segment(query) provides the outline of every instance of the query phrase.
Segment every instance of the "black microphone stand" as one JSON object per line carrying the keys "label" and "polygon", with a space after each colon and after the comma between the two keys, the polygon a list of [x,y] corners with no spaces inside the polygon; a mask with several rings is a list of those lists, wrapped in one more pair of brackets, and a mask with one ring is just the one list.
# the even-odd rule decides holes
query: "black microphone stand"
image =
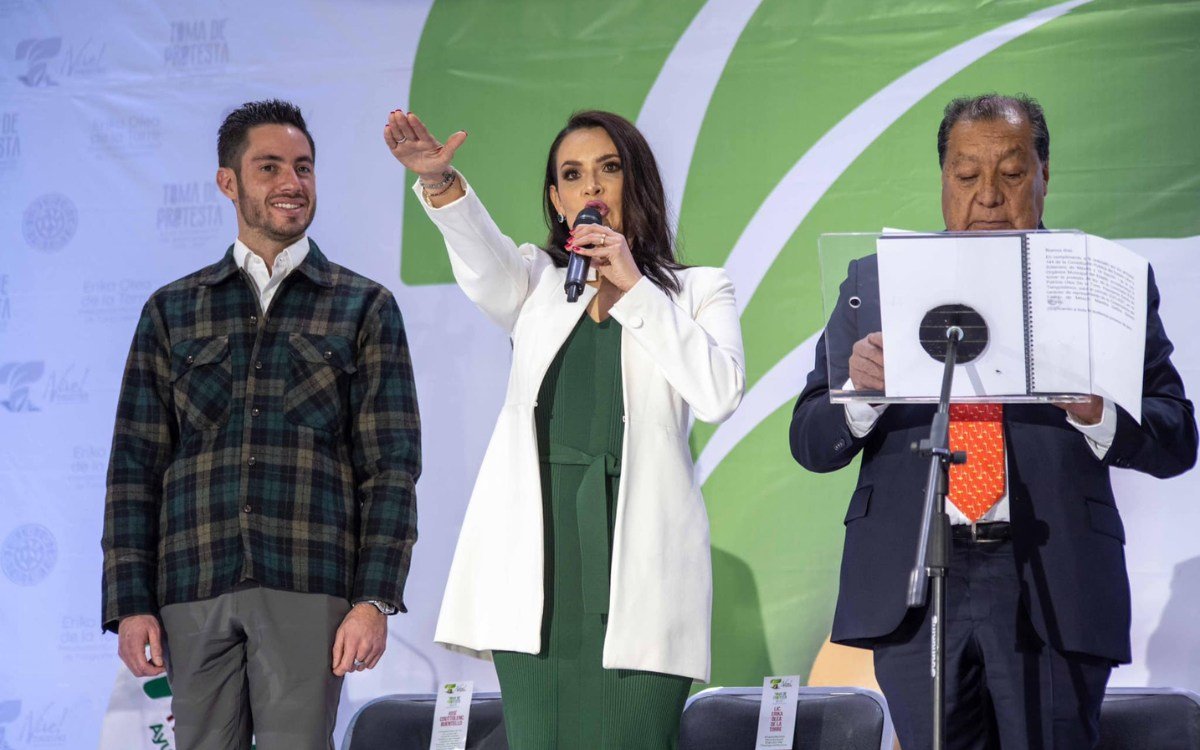
{"label": "black microphone stand", "polygon": [[909,608],[925,605],[927,583],[931,578],[931,660],[933,708],[933,750],[943,750],[945,746],[945,657],[944,650],[945,588],[950,559],[950,523],[945,511],[945,502],[948,491],[950,465],[966,463],[966,452],[949,450],[949,402],[959,343],[965,333],[957,325],[946,328],[945,366],[937,412],[932,421],[929,438],[912,445],[913,451],[930,459],[921,529],[915,564],[911,574],[907,602]]}

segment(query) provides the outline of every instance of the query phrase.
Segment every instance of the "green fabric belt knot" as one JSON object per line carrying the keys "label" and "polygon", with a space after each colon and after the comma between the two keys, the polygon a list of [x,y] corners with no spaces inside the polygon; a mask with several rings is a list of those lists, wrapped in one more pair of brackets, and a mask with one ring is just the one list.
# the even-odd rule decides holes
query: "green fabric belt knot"
{"label": "green fabric belt knot", "polygon": [[576,496],[576,507],[581,559],[582,595],[585,614],[606,614],[608,610],[610,581],[610,555],[611,543],[608,512],[612,484],[606,479],[620,477],[620,458],[610,453],[590,454],[569,446],[551,443],[549,455],[541,459],[549,464],[587,466]]}

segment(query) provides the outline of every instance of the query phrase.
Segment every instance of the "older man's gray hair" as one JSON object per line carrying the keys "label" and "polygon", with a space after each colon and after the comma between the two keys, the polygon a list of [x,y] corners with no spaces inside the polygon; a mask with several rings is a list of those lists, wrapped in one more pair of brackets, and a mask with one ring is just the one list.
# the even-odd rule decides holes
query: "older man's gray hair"
{"label": "older man's gray hair", "polygon": [[944,116],[938,129],[937,142],[939,166],[944,166],[950,130],[959,122],[1006,120],[1018,125],[1022,119],[1031,125],[1035,150],[1043,165],[1049,162],[1050,137],[1042,106],[1034,99],[1024,94],[1009,96],[990,93],[978,96],[955,98],[945,107]]}

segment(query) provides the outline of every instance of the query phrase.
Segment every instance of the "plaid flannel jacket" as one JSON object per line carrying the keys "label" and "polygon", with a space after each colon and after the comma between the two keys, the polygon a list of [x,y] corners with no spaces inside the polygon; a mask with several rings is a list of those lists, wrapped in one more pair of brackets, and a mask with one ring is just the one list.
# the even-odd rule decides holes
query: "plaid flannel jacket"
{"label": "plaid flannel jacket", "polygon": [[405,611],[402,596],[417,531],[414,486],[420,471],[419,416],[408,348],[398,305],[386,288],[327,260],[312,241],[307,259],[284,279],[265,316],[252,281],[235,264],[231,247],[221,261],[159,289],[145,305],[134,336],[121,387],[108,475],[103,538],[102,628],[114,631],[121,616],[156,612],[160,606],[217,596],[248,577],[270,588],[343,597],[353,601],[380,599]]}

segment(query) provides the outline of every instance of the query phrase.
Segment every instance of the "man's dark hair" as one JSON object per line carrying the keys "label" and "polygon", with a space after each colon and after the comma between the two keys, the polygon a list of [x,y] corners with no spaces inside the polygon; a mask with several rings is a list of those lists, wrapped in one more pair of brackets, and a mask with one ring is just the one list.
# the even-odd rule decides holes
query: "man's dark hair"
{"label": "man's dark hair", "polygon": [[315,161],[315,144],[299,108],[292,103],[276,99],[248,102],[229,113],[218,130],[218,166],[238,171],[241,158],[247,147],[249,130],[257,126],[271,124],[294,126],[304,134],[308,141]]}
{"label": "man's dark hair", "polygon": [[557,212],[550,197],[550,188],[558,185],[557,152],[566,135],[581,129],[600,128],[606,131],[616,146],[624,176],[624,184],[621,211],[624,234],[629,242],[634,260],[640,271],[658,287],[671,294],[678,294],[682,287],[674,272],[687,267],[676,260],[673,236],[667,214],[664,189],[655,158],[647,141],[634,124],[617,114],[598,110],[587,110],[574,112],[551,144],[547,159],[543,191],[545,218],[550,231],[544,249],[558,267],[566,266],[569,257],[563,246],[569,237],[570,227],[556,220]]}
{"label": "man's dark hair", "polygon": [[1033,98],[1023,94],[1012,96],[990,93],[978,96],[955,98],[946,106],[937,136],[937,147],[940,166],[944,166],[949,135],[954,125],[961,121],[991,121],[1007,119],[1016,114],[1024,118],[1031,126],[1035,151],[1043,164],[1049,163],[1050,137],[1042,106]]}

